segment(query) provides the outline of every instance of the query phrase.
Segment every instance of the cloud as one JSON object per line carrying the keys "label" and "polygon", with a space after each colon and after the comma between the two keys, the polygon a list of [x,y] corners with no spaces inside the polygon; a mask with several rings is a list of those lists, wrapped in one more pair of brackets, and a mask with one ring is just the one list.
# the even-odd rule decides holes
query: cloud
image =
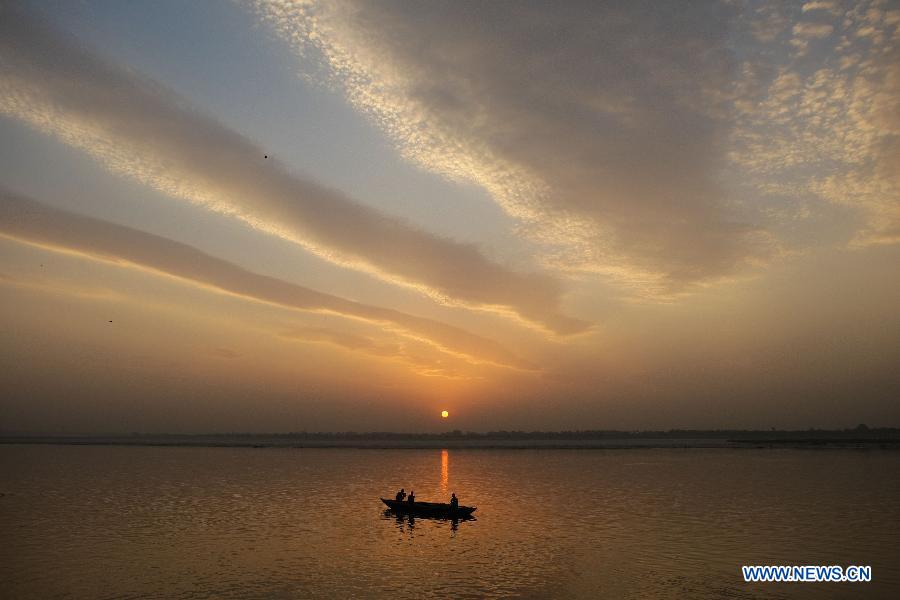
{"label": "cloud", "polygon": [[329,313],[377,324],[399,332],[410,338],[422,341],[451,354],[464,357],[475,362],[484,362],[521,369],[534,368],[495,342],[450,325],[393,310],[351,301],[271,277],[253,273],[226,261],[213,257],[185,244],[120,225],[52,208],[0,188],[0,235],[37,245],[121,264],[126,264],[174,277],[199,285],[246,298],[299,310]]}
{"label": "cloud", "polygon": [[513,10],[500,3],[451,3],[260,0],[255,9],[280,35],[306,52],[315,47],[353,104],[371,115],[393,138],[408,158],[437,173],[481,184],[508,213],[520,219],[523,231],[543,246],[545,264],[575,272],[599,272],[661,292],[731,275],[765,252],[760,226],[734,215],[718,180],[724,161],[725,125],[722,118],[733,65],[725,37],[730,9],[719,3],[522,3]]}
{"label": "cloud", "polygon": [[745,98],[733,130],[732,158],[736,167],[764,196],[812,198],[853,210],[858,218],[848,235],[852,246],[900,243],[900,51],[900,12],[896,21],[862,1],[845,12],[838,10],[819,16],[832,19],[818,24],[798,23],[792,31],[806,37],[798,47],[804,50],[806,39],[821,38],[815,51],[779,61],[788,54],[766,50],[753,57],[756,72],[770,72],[769,81],[755,87],[754,94]]}
{"label": "cloud", "polygon": [[792,30],[795,35],[802,38],[813,39],[819,39],[827,37],[833,33],[834,29],[832,25],[823,23],[801,22],[794,25]]}
{"label": "cloud", "polygon": [[760,3],[754,7],[750,21],[750,30],[754,38],[759,42],[766,44],[774,42],[785,29],[790,20],[784,11],[784,7],[779,3]]}
{"label": "cloud", "polygon": [[418,230],[403,221],[377,212],[317,183],[294,176],[246,138],[202,114],[157,84],[102,60],[12,4],[0,4],[0,110],[97,156],[104,165],[172,195],[242,219],[259,229],[296,242],[336,263],[366,271],[385,279],[413,287],[442,301],[511,314],[561,334],[583,331],[588,325],[558,312],[561,289],[559,283],[548,275],[518,273],[489,260],[475,247]]}
{"label": "cloud", "polygon": [[822,10],[837,15],[841,14],[841,10],[839,4],[834,0],[816,0],[804,3],[802,7],[802,12],[806,12],[816,10]]}
{"label": "cloud", "polygon": [[97,301],[112,302],[120,302],[126,300],[127,296],[113,290],[98,288],[91,288],[65,283],[51,281],[44,277],[28,279],[10,275],[0,272],[0,285],[15,286],[13,287],[35,290],[51,294],[57,294]]}
{"label": "cloud", "polygon": [[452,379],[471,379],[471,377],[462,375],[457,365],[453,365],[446,355],[440,355],[426,348],[420,343],[418,348],[413,340],[411,343],[387,343],[378,341],[370,337],[337,329],[312,326],[296,326],[281,332],[281,337],[306,343],[326,343],[353,352],[359,352],[378,358],[398,360],[408,365],[419,375]]}

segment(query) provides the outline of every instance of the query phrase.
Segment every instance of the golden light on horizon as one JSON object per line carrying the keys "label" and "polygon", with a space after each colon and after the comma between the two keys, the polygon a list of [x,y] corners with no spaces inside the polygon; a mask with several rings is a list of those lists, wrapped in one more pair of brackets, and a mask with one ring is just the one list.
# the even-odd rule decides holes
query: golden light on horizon
{"label": "golden light on horizon", "polygon": [[447,410],[443,410],[441,413],[441,417],[443,418],[447,418],[449,417],[449,413]]}

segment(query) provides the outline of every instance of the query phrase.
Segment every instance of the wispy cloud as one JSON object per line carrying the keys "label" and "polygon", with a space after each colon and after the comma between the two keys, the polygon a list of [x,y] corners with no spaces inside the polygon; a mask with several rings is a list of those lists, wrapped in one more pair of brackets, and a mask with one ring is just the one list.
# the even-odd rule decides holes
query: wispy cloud
{"label": "wispy cloud", "polygon": [[264,151],[246,138],[202,114],[161,86],[105,61],[14,5],[3,3],[0,21],[0,112],[14,116],[98,157],[106,166],[140,180],[167,193],[240,218],[258,228],[296,242],[333,262],[373,273],[379,277],[416,288],[445,302],[513,314],[558,333],[582,332],[587,324],[559,313],[560,284],[547,275],[518,273],[487,259],[478,248],[419,230],[400,220],[375,211],[317,183],[294,176],[276,161],[264,158]]}
{"label": "wispy cloud", "polygon": [[734,64],[725,40],[730,9],[721,3],[609,3],[519,4],[514,11],[503,4],[454,2],[259,0],[255,8],[281,35],[304,51],[319,50],[351,102],[374,117],[395,140],[409,158],[431,170],[482,185],[511,214],[521,219],[523,230],[545,247],[545,262],[563,270],[605,273],[660,293],[727,276],[766,253],[766,238],[758,225],[734,214],[718,181],[724,163],[727,122],[724,117]]}
{"label": "wispy cloud", "polygon": [[92,288],[60,282],[52,281],[45,277],[35,278],[26,278],[10,275],[0,272],[0,285],[4,285],[40,291],[45,293],[56,294],[91,300],[109,302],[121,302],[127,299],[127,296],[110,289],[98,288]]}
{"label": "wispy cloud", "polygon": [[105,261],[130,265],[181,279],[199,285],[246,298],[299,310],[334,314],[375,324],[429,344],[443,351],[476,362],[484,362],[521,369],[534,368],[495,342],[453,326],[393,310],[351,301],[275,278],[254,273],[176,241],[101,220],[58,210],[0,188],[0,235],[44,247],[82,255]]}
{"label": "wispy cloud", "polygon": [[441,354],[433,351],[429,352],[423,343],[411,340],[393,343],[376,340],[368,336],[329,327],[305,326],[295,326],[280,333],[282,338],[308,343],[324,343],[353,352],[362,353],[373,357],[399,361],[407,365],[419,375],[452,379],[470,379],[471,377],[464,375],[458,365],[445,354]]}

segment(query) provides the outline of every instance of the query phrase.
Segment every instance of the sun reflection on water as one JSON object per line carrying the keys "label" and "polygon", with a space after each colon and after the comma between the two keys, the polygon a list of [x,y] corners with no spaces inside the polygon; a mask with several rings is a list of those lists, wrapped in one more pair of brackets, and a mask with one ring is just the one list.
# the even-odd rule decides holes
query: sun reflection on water
{"label": "sun reflection on water", "polygon": [[441,452],[441,491],[446,495],[449,485],[449,457],[448,450],[444,449]]}

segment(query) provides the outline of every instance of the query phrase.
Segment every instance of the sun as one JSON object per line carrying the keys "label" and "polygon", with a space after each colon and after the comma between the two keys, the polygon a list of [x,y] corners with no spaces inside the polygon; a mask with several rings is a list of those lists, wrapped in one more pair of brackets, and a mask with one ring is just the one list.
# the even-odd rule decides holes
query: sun
{"label": "sun", "polygon": [[443,410],[441,413],[441,417],[443,418],[447,418],[449,417],[449,413],[447,410]]}

